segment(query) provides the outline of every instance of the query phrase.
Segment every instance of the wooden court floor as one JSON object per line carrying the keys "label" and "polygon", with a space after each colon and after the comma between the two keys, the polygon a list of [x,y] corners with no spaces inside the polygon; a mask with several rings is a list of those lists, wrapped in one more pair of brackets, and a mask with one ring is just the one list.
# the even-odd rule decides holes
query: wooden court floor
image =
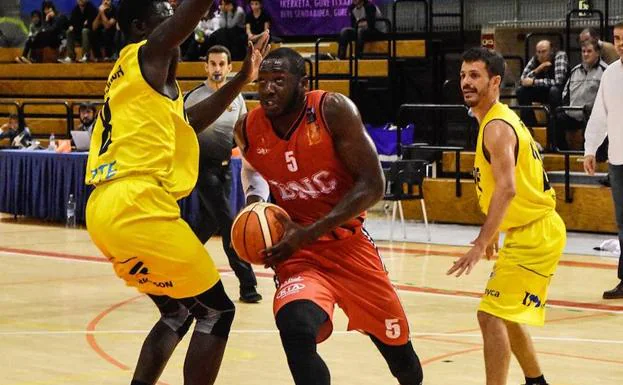
{"label": "wooden court floor", "polygon": [[[157,319],[155,308],[148,299],[127,287],[114,276],[111,268],[91,242],[86,231],[39,224],[0,215],[0,385],[97,384],[128,385],[143,338]],[[485,384],[481,338],[475,316],[475,310],[492,264],[483,260],[471,275],[460,279],[445,276],[445,271],[465,248],[435,246],[420,244],[378,242],[391,278],[396,285],[410,319],[413,342],[423,364],[426,385]],[[616,271],[614,261],[590,257],[565,255],[551,287],[546,327],[531,329],[544,371],[551,385],[623,384],[623,301],[602,301],[601,293],[615,284]],[[270,272],[258,269],[259,290],[265,299],[262,303],[253,305],[237,303],[236,319],[217,384],[276,385],[292,383],[273,320],[271,302],[274,289]],[[396,384],[381,358],[367,337],[354,332],[345,332],[346,319],[337,308],[334,335],[318,348],[331,370],[333,385],[373,385]],[[207,246],[221,269],[224,283],[231,297],[237,299],[237,281],[230,271],[218,240],[212,240]],[[182,367],[187,341],[182,341],[160,380],[162,384],[182,384]],[[512,362],[509,384],[523,384],[523,377],[517,364]]]}

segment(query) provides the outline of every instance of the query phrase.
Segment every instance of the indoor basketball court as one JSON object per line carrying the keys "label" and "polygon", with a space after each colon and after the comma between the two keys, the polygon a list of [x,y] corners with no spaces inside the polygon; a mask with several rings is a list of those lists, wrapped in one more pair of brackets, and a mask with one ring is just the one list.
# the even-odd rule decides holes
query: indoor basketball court
{"label": "indoor basketball court", "polygon": [[[91,242],[86,231],[34,223],[4,215],[0,227],[1,302],[0,327],[0,385],[63,384],[129,384],[142,341],[156,320],[157,312],[152,302],[114,276],[111,267]],[[493,262],[483,260],[469,276],[458,279],[444,274],[465,247],[396,242],[378,242],[391,278],[397,288],[410,320],[413,343],[423,364],[426,385],[467,384],[484,384],[482,340],[474,312]],[[620,326],[623,318],[623,301],[601,301],[601,291],[611,283],[616,268],[615,259],[564,254],[551,288],[546,327],[531,329],[544,372],[552,385],[619,384],[623,375],[623,331]],[[235,321],[217,384],[292,384],[272,315],[272,296],[275,292],[271,271],[258,268],[259,291],[265,298],[260,304],[244,304],[237,301],[238,281],[229,269],[219,239],[212,239],[207,246],[221,271],[224,284],[237,305]],[[333,384],[395,384],[381,357],[367,337],[355,332],[346,332],[346,318],[336,309],[334,334],[318,348],[330,368]],[[186,338],[179,346],[161,378],[160,384],[181,384]],[[523,377],[515,361],[511,360],[510,384],[521,384]]]}

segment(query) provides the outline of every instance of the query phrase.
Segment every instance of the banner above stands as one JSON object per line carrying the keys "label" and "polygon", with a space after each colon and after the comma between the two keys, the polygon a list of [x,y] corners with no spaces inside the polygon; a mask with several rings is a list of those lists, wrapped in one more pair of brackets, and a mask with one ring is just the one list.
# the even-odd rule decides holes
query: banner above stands
{"label": "banner above stands", "polygon": [[[354,0],[272,0],[270,1],[263,1],[263,5],[270,15],[273,21],[272,29],[275,35],[280,36],[302,36],[338,34],[342,28],[350,26],[350,21],[347,11],[348,7]],[[374,0],[373,3],[377,5],[382,9],[384,5],[394,0]]]}
{"label": "banner above stands", "polygon": [[[263,0],[263,6],[270,15],[273,21],[272,29],[274,34],[278,36],[305,36],[338,34],[342,28],[350,26],[349,16],[347,14],[347,8],[354,0]],[[42,0],[21,0],[20,4],[22,15],[28,16],[32,10],[40,9]],[[54,0],[57,9],[68,16],[76,4],[76,0]],[[383,10],[385,5],[394,1],[392,0],[373,0],[372,2],[377,5]],[[249,11],[248,0],[237,0],[240,5],[244,4],[246,10]],[[90,0],[96,6],[101,5],[101,0]],[[113,0],[113,4],[117,4],[119,0]],[[184,0],[178,0],[179,4]]]}

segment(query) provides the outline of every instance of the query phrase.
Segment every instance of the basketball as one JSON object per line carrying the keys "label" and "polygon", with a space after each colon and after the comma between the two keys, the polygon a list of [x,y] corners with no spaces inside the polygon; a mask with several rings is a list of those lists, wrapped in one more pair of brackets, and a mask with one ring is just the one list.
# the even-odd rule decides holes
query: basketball
{"label": "basketball", "polygon": [[231,233],[231,240],[233,248],[241,259],[253,264],[260,265],[264,264],[261,252],[277,243],[283,236],[285,229],[278,215],[281,214],[289,219],[289,216],[285,210],[278,206],[270,203],[260,202],[249,205],[243,209],[236,217],[233,222]]}

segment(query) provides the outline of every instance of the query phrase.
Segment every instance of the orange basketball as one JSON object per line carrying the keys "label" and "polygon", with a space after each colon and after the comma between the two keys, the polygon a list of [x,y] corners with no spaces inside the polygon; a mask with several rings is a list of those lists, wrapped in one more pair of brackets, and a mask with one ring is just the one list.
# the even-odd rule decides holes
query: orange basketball
{"label": "orange basketball", "polygon": [[261,252],[277,243],[283,236],[285,228],[278,217],[279,213],[288,218],[290,217],[285,210],[278,206],[270,203],[258,202],[250,205],[243,209],[234,219],[231,231],[231,241],[234,249],[240,258],[252,264],[264,265]]}

